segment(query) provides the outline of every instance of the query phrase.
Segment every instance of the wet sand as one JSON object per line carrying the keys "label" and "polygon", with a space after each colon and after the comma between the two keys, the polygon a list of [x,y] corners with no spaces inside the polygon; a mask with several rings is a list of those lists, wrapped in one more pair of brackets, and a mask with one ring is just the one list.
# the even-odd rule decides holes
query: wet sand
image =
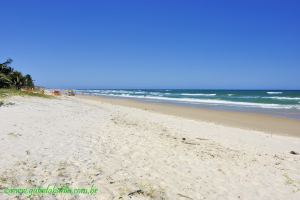
{"label": "wet sand", "polygon": [[300,137],[300,120],[291,119],[264,114],[247,112],[248,113],[242,112],[226,111],[214,110],[199,108],[184,106],[176,105],[169,103],[148,102],[132,99],[93,96],[82,95],[78,95],[77,98],[89,99],[113,104],[137,108],[161,113],[166,114],[178,116],[191,119],[215,123],[229,126],[242,128],[252,130],[261,131],[272,134],[277,134],[291,136],[296,137]]}

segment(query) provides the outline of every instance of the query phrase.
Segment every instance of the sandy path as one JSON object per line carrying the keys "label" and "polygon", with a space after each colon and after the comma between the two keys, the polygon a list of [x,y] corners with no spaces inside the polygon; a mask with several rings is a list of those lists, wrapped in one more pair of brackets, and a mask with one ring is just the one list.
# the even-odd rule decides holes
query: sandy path
{"label": "sandy path", "polygon": [[[291,155],[290,150],[300,152],[300,139],[273,135],[197,121],[142,110],[75,98],[48,99],[15,97],[8,100],[16,104],[0,108],[0,187],[27,187],[44,186],[56,184],[69,184],[73,187],[82,187],[89,188],[92,184],[100,190],[96,196],[73,196],[44,197],[47,199],[189,199],[300,199],[300,155]],[[5,199],[9,196],[0,194],[0,199]]]}

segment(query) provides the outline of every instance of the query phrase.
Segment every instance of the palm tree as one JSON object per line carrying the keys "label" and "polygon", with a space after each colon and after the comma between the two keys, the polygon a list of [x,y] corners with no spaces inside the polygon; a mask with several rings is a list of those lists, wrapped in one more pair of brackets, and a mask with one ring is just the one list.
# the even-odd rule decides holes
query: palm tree
{"label": "palm tree", "polygon": [[32,78],[28,73],[24,78],[24,86],[30,88],[34,88],[34,84]]}
{"label": "palm tree", "polygon": [[12,62],[14,60],[10,59],[7,59],[4,63],[0,63],[0,73],[5,74],[3,75],[8,75],[14,71],[14,70],[13,68],[9,66]]}
{"label": "palm tree", "polygon": [[9,87],[11,83],[10,77],[8,76],[15,70],[9,66],[11,64],[12,60],[13,59],[7,59],[4,63],[0,63],[0,88],[7,87]]}
{"label": "palm tree", "polygon": [[6,87],[6,88],[10,87],[14,87],[17,89],[21,89],[22,87],[33,88],[34,88],[34,84],[32,79],[30,75],[28,74],[25,76],[23,76],[21,72],[17,71],[16,71],[9,65],[11,64],[13,60],[11,59],[7,59],[4,63],[0,63],[0,88]]}
{"label": "palm tree", "polygon": [[15,71],[11,73],[10,77],[11,83],[12,81],[12,86],[13,86],[17,89],[19,90],[20,89],[24,86],[25,79],[22,74],[22,73],[18,71]]}
{"label": "palm tree", "polygon": [[6,88],[10,86],[11,84],[11,82],[10,77],[7,76],[2,73],[0,73],[0,88]]}

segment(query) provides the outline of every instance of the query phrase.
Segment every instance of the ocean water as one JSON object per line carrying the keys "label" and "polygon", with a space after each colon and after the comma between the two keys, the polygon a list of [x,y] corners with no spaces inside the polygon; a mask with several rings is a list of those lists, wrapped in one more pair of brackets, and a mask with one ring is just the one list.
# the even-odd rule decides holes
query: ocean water
{"label": "ocean water", "polygon": [[202,90],[168,89],[151,89],[144,90],[140,89],[133,90],[101,89],[83,89],[74,91],[79,94],[125,98],[133,98],[146,101],[152,101],[166,103],[173,103],[188,106],[193,106],[213,109],[250,112],[258,112],[281,116],[300,120],[300,90]]}

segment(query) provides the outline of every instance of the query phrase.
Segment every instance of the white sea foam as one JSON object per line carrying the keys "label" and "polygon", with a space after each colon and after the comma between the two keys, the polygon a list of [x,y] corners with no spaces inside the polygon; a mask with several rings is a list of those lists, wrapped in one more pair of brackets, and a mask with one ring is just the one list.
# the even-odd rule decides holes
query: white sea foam
{"label": "white sea foam", "polygon": [[300,97],[279,97],[276,96],[272,97],[263,97],[266,98],[271,99],[286,100],[300,100]]}
{"label": "white sea foam", "polygon": [[284,92],[267,92],[267,94],[282,94]]}
{"label": "white sea foam", "polygon": [[[255,99],[262,98],[262,96],[236,96],[233,98],[246,99]],[[233,96],[236,94],[226,94],[229,96]]]}
{"label": "white sea foam", "polygon": [[[119,97],[136,98],[146,99],[161,100],[178,102],[182,102],[194,104],[222,105],[232,106],[253,107],[267,108],[280,109],[290,109],[294,108],[300,110],[299,101],[297,105],[292,105],[270,104],[264,103],[242,102],[230,101],[226,100],[210,99],[206,99],[184,98],[171,98],[162,96],[167,93],[153,92],[138,91],[118,90],[75,90],[82,94],[96,95],[97,96],[102,95]],[[300,100],[300,97],[289,97],[271,96],[267,97],[255,96],[245,96],[240,98],[265,98],[283,100]],[[217,94],[194,93],[182,93],[181,96],[200,96],[207,97],[214,96]],[[269,94],[280,93],[278,92],[267,92]],[[230,96],[235,94],[226,94]]]}
{"label": "white sea foam", "polygon": [[189,96],[216,96],[216,94],[212,94],[198,93],[192,94],[194,93],[183,93],[180,95]]}
{"label": "white sea foam", "polygon": [[290,105],[270,104],[260,103],[242,102],[238,102],[221,100],[203,99],[182,98],[175,98],[148,96],[133,96],[126,94],[119,95],[113,94],[108,95],[111,96],[121,97],[134,98],[147,99],[160,100],[169,101],[182,102],[195,104],[199,104],[218,105],[237,106],[250,107],[257,108],[261,108],[280,109],[299,109],[300,111],[300,105]]}
{"label": "white sea foam", "polygon": [[163,93],[155,92],[151,92],[148,94],[155,95],[161,95]]}

